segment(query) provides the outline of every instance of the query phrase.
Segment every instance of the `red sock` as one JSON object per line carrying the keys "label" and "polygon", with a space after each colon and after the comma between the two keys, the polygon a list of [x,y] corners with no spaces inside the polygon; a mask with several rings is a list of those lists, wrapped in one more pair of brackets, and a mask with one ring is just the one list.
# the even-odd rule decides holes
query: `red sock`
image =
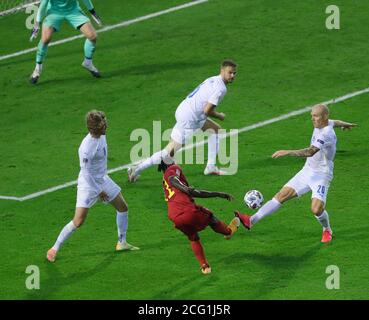
{"label": "red sock", "polygon": [[204,251],[202,245],[200,241],[191,241],[191,246],[194,253],[201,266],[202,266],[205,264],[209,265],[208,264],[208,262],[206,260]]}
{"label": "red sock", "polygon": [[224,235],[230,235],[231,233],[231,229],[222,221],[219,220],[209,226],[215,231],[215,232],[220,233]]}

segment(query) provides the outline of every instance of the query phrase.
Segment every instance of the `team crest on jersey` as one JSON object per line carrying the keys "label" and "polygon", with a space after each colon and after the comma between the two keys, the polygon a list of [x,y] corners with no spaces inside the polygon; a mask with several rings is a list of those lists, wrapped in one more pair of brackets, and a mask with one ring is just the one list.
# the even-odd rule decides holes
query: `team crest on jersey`
{"label": "team crest on jersey", "polygon": [[83,163],[87,163],[88,161],[88,159],[87,158],[83,158]]}
{"label": "team crest on jersey", "polygon": [[324,141],[323,141],[319,139],[317,139],[317,143],[318,142],[322,144],[324,144]]}

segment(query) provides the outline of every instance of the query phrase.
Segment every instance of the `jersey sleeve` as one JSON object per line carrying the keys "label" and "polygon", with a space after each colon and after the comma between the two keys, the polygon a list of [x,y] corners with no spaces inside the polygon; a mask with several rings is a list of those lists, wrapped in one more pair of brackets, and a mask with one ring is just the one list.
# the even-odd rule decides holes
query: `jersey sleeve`
{"label": "jersey sleeve", "polygon": [[98,147],[97,141],[93,141],[89,140],[91,141],[85,141],[82,145],[79,151],[79,155],[80,165],[81,169],[85,169],[87,170],[91,167],[91,162],[97,151],[97,147]]}
{"label": "jersey sleeve", "polygon": [[219,88],[217,88],[212,94],[209,99],[208,102],[216,106],[218,106],[220,102],[221,102],[225,95],[226,91]]}
{"label": "jersey sleeve", "polygon": [[94,9],[94,7],[91,1],[92,0],[83,0],[84,4],[88,10],[90,10]]}
{"label": "jersey sleeve", "polygon": [[328,125],[333,128],[334,126],[334,120],[329,119],[328,121]]}
{"label": "jersey sleeve", "polygon": [[333,141],[332,137],[329,134],[329,133],[322,132],[317,135],[315,140],[312,145],[320,149],[322,149],[327,146],[331,145]]}
{"label": "jersey sleeve", "polygon": [[41,22],[45,16],[48,3],[49,3],[49,0],[41,0],[41,1],[37,14],[36,18],[36,22],[41,23]]}

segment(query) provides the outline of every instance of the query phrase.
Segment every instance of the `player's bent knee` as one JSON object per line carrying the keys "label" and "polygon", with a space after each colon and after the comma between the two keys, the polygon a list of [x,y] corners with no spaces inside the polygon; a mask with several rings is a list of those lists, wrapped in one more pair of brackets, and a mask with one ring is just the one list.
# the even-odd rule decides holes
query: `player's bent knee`
{"label": "player's bent knee", "polygon": [[288,195],[285,191],[284,193],[283,190],[280,191],[274,196],[275,200],[276,198],[278,202],[282,203],[288,200]]}
{"label": "player's bent knee", "polygon": [[128,205],[127,204],[123,202],[119,209],[120,212],[127,212],[128,210]]}
{"label": "player's bent knee", "polygon": [[73,224],[74,224],[76,228],[78,228],[82,226],[84,222],[84,219],[73,219]]}
{"label": "player's bent knee", "polygon": [[317,206],[312,206],[311,209],[312,213],[317,216],[318,216],[322,214],[324,210],[324,206],[322,205],[315,205]]}
{"label": "player's bent knee", "polygon": [[311,206],[311,210],[313,214],[318,216],[323,213],[323,212],[325,208],[325,203],[319,199],[313,198],[312,201]]}
{"label": "player's bent knee", "polygon": [[97,33],[95,32],[91,32],[93,33],[89,34],[88,39],[93,42],[96,42],[97,40]]}
{"label": "player's bent knee", "polygon": [[120,212],[124,212],[128,211],[128,205],[125,201],[121,193],[112,200],[111,203],[115,208],[116,210]]}
{"label": "player's bent knee", "polygon": [[286,201],[285,199],[286,199],[284,195],[280,192],[278,192],[274,197],[278,202],[282,204],[282,203]]}
{"label": "player's bent knee", "polygon": [[51,41],[52,37],[51,34],[49,37],[49,35],[47,36],[43,36],[41,40],[44,45],[48,45]]}
{"label": "player's bent knee", "polygon": [[283,203],[296,196],[296,191],[291,188],[282,188],[275,196],[275,198],[279,201],[277,202]]}
{"label": "player's bent knee", "polygon": [[118,205],[117,207],[116,205],[116,210],[120,212],[127,212],[128,210],[128,206],[122,205]]}
{"label": "player's bent knee", "polygon": [[41,39],[42,43],[47,45],[48,44],[49,44],[52,39],[53,31],[53,29],[51,28],[45,28],[47,29],[43,29]]}

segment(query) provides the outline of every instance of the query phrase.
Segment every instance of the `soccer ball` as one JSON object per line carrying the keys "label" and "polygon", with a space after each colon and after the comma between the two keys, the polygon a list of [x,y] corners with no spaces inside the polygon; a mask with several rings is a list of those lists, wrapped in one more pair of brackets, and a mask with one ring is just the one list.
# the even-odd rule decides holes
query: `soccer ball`
{"label": "soccer ball", "polygon": [[261,192],[257,190],[250,190],[245,194],[244,199],[245,204],[251,209],[257,209],[261,207],[264,201],[263,196]]}

